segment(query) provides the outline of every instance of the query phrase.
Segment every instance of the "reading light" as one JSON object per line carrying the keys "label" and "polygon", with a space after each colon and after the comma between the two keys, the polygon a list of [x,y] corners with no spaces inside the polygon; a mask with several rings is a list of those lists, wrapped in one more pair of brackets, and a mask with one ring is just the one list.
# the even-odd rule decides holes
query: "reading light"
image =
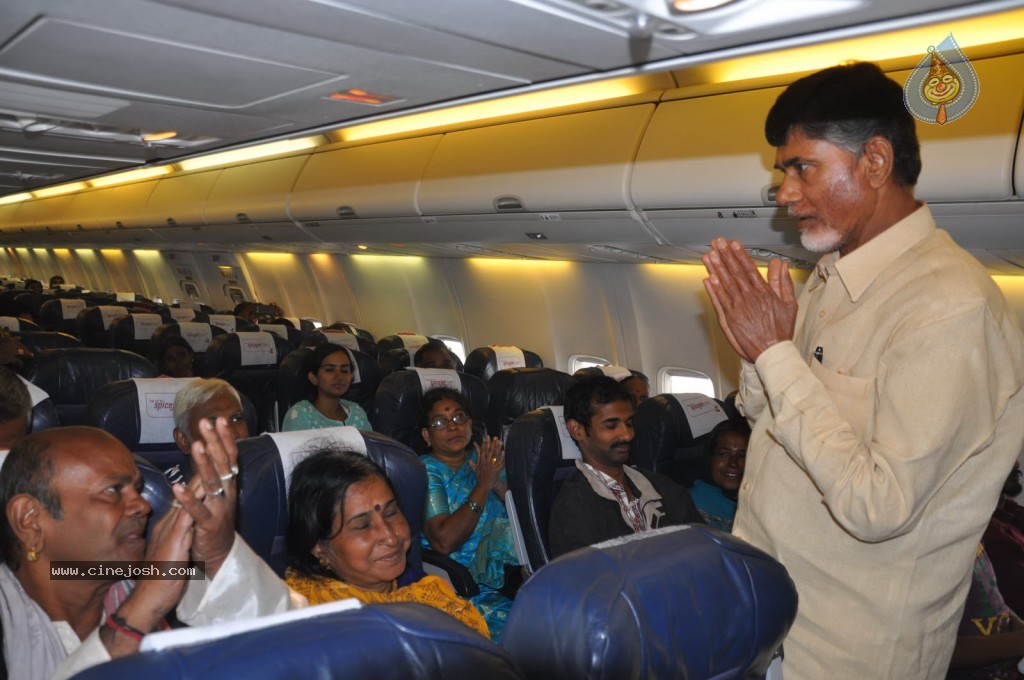
{"label": "reading light", "polygon": [[173,131],[164,131],[162,132],[156,132],[144,135],[141,139],[146,142],[153,142],[165,140],[173,138],[177,136],[177,132]]}
{"label": "reading light", "polygon": [[168,174],[173,170],[170,166],[165,165],[161,166],[149,167],[103,176],[89,180],[89,184],[95,188],[111,186],[136,181],[143,180]]}
{"label": "reading light", "polygon": [[245,162],[275,155],[304,150],[318,146],[326,141],[320,134],[308,137],[284,140],[191,158],[179,162],[178,167],[184,171],[192,171],[212,167]]}
{"label": "reading light", "polygon": [[529,238],[533,240],[546,240],[549,238],[545,234],[538,232],[528,232],[524,234]]}

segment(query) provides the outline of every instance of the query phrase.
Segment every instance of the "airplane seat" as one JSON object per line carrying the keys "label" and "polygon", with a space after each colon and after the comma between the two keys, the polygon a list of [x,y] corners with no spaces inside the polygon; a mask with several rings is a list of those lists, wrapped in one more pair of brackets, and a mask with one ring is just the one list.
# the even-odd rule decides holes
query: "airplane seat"
{"label": "airplane seat", "polygon": [[339,331],[351,334],[355,336],[359,345],[359,349],[372,356],[376,359],[379,353],[375,339],[372,333],[364,329],[359,328],[353,324],[346,322],[336,322],[320,329],[323,331]]}
{"label": "airplane seat", "polygon": [[565,429],[561,406],[549,406],[531,411],[516,418],[509,429],[505,444],[508,491],[506,503],[520,560],[531,572],[535,572],[552,560],[549,545],[549,523],[552,506],[562,482],[576,469],[574,461],[580,457],[580,451]]}
{"label": "airplane seat", "polygon": [[797,591],[785,568],[773,558],[738,539],[705,526],[695,525],[665,528],[584,548],[559,557],[533,576],[519,591],[504,628],[501,643],[528,677],[593,678],[764,678],[796,615]]}
{"label": "airplane seat", "polygon": [[307,337],[317,329],[312,320],[298,317],[286,317],[283,316],[270,318],[266,323],[277,325],[282,325],[298,330],[300,339],[296,344],[300,344],[302,340]]}
{"label": "airplane seat", "polygon": [[[486,678],[496,680],[520,680],[524,677],[503,649],[447,614],[429,606],[416,603],[395,603],[358,606],[337,611],[330,605],[284,615],[288,621],[253,619],[258,627],[224,637],[214,637],[201,629],[202,640],[185,646],[178,646],[129,655],[92,667],[76,676],[77,680],[178,680],[182,678],[317,678],[321,680],[347,680],[351,678],[373,678],[377,680],[433,680],[437,678]],[[173,631],[159,635],[167,637],[193,632]],[[162,639],[154,634],[151,645]]]}
{"label": "airplane seat", "polygon": [[264,321],[259,323],[256,328],[260,331],[273,333],[286,340],[290,346],[289,351],[293,350],[302,344],[303,337],[302,333],[289,323],[285,324],[272,323]]}
{"label": "airplane seat", "polygon": [[88,400],[104,386],[112,382],[134,378],[157,378],[156,368],[146,359],[133,353],[122,350],[89,348],[45,349],[26,362],[25,378],[47,393],[55,405],[61,425],[81,424]]}
{"label": "airplane seat", "polygon": [[[314,349],[310,345],[290,352],[282,361],[278,370],[279,425],[290,407],[302,399],[310,399],[315,396],[314,389],[308,378],[307,360]],[[373,398],[380,380],[379,372],[375,361],[368,354],[345,347],[354,368],[350,388],[341,398],[358,403],[368,413],[372,410]],[[345,333],[337,333],[332,335],[346,335],[351,338],[355,337]]]}
{"label": "airplane seat", "polygon": [[39,432],[60,426],[56,405],[46,392],[23,377],[19,375],[19,379],[23,381],[29,393],[32,406],[28,433]]}
{"label": "airplane seat", "polygon": [[29,320],[11,316],[0,316],[0,328],[5,329],[11,332],[39,332],[43,330],[39,325]]}
{"label": "airplane seat", "polygon": [[33,318],[37,319],[39,315],[41,305],[50,300],[54,299],[54,295],[30,291],[24,291],[13,298],[15,303],[31,313]]}
{"label": "airplane seat", "polygon": [[617,365],[604,365],[602,366],[590,366],[578,369],[573,374],[574,377],[590,376],[608,376],[613,378],[620,382],[624,379],[631,376],[639,376],[649,383],[649,379],[645,374],[640,371]]}
{"label": "airplane seat", "polygon": [[113,348],[131,351],[146,357],[152,356],[152,337],[155,330],[165,323],[162,317],[155,313],[131,313],[126,316],[115,318],[110,325]]}
{"label": "airplane seat", "polygon": [[510,368],[496,371],[487,382],[489,397],[486,425],[489,434],[502,437],[515,419],[519,416],[542,406],[562,404],[567,390],[574,383],[574,378],[566,373],[550,368]]}
{"label": "airplane seat", "polygon": [[202,323],[207,323],[215,327],[222,328],[226,333],[243,332],[254,332],[258,331],[257,326],[248,322],[241,318],[229,313],[218,314],[216,313],[201,313],[196,315],[194,321]]}
{"label": "airplane seat", "polygon": [[196,310],[190,307],[185,307],[161,305],[154,310],[164,319],[164,323],[181,322],[193,322],[197,314]]}
{"label": "airplane seat", "polygon": [[382,378],[412,366],[412,357],[406,348],[396,348],[380,352],[377,360],[378,366],[378,371]]}
{"label": "airplane seat", "polygon": [[228,333],[221,328],[207,323],[192,321],[172,322],[160,325],[154,332],[152,338],[152,347],[158,347],[168,337],[174,336],[184,338],[192,350],[194,359],[194,370],[196,375],[204,375],[206,371],[206,352],[213,338]]}
{"label": "airplane seat", "polygon": [[49,349],[84,347],[83,343],[77,338],[66,333],[58,332],[34,331],[12,332],[12,334],[19,338],[26,349],[34,353]]}
{"label": "airplane seat", "polygon": [[45,330],[55,332],[62,332],[77,336],[79,331],[77,316],[86,306],[86,300],[79,298],[62,297],[45,301],[40,308],[39,313],[36,317],[40,324]]}
{"label": "airplane seat", "polygon": [[661,394],[646,400],[639,405],[634,416],[634,438],[631,449],[630,462],[638,467],[661,473],[686,486],[691,486],[700,473],[701,461],[707,446],[708,433],[720,422],[728,418],[728,414],[723,404],[717,400],[702,394]]}
{"label": "airplane seat", "polygon": [[350,425],[333,428],[266,434],[239,441],[239,507],[238,532],[246,541],[279,575],[283,575],[286,564],[287,498],[288,480],[295,465],[315,446],[327,443],[365,454],[384,470],[394,489],[399,506],[409,525],[412,538],[408,559],[409,568],[421,569],[420,534],[426,497],[426,471],[418,457],[404,445],[377,433],[360,431]]}
{"label": "airplane seat", "polygon": [[79,337],[87,347],[108,349],[113,348],[113,338],[110,329],[113,322],[116,318],[130,314],[128,309],[121,305],[103,304],[105,305],[89,306],[81,310],[76,317],[79,329]]}
{"label": "airplane seat", "polygon": [[288,342],[271,333],[263,332],[235,332],[213,337],[207,350],[205,377],[223,378],[251,400],[256,409],[259,423],[257,431],[276,431],[278,419],[275,414],[277,404],[278,366],[290,349]]}
{"label": "airplane seat", "polygon": [[[173,438],[174,421],[173,408],[177,392],[196,378],[151,378],[116,381],[99,388],[86,404],[82,424],[94,426],[109,432],[135,454],[149,461],[161,471],[187,462]],[[241,394],[244,415],[252,433],[256,431],[257,419],[253,404]]]}
{"label": "airplane seat", "polygon": [[450,387],[468,396],[476,423],[482,423],[481,418],[487,413],[488,401],[487,389],[483,381],[474,376],[447,369],[406,369],[383,377],[374,397],[374,406],[370,416],[375,430],[404,444],[420,455],[427,452],[427,446],[421,434],[420,407],[424,393],[435,387]]}
{"label": "airplane seat", "polygon": [[494,345],[474,349],[467,355],[465,363],[465,371],[482,379],[486,382],[498,371],[510,368],[543,368],[543,362],[539,355],[531,351],[512,346],[503,346]]}
{"label": "airplane seat", "polygon": [[143,487],[142,496],[150,505],[152,509],[147,528],[147,539],[148,539],[156,523],[172,506],[175,500],[168,481],[161,469],[156,466],[146,459],[136,454],[134,459],[143,479]]}

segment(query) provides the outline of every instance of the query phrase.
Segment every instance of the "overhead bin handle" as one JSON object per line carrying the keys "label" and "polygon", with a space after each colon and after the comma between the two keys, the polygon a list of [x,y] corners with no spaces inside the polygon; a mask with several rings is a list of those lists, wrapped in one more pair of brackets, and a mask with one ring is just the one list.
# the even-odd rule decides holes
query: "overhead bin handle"
{"label": "overhead bin handle", "polygon": [[495,199],[494,202],[495,209],[499,211],[520,211],[524,210],[522,202],[518,197],[512,196],[500,196]]}
{"label": "overhead bin handle", "polygon": [[251,222],[251,221],[247,214],[243,212],[240,212],[235,215],[237,221],[240,223],[247,223]]}
{"label": "overhead bin handle", "polygon": [[354,218],[357,216],[355,211],[353,207],[349,206],[340,206],[336,209],[336,213],[339,219],[343,219]]}
{"label": "overhead bin handle", "polygon": [[761,194],[762,200],[765,205],[777,205],[777,194],[780,188],[780,185],[767,185],[762,188]]}
{"label": "overhead bin handle", "polygon": [[177,226],[177,221],[173,218],[170,217],[166,219],[166,223],[170,226]]}

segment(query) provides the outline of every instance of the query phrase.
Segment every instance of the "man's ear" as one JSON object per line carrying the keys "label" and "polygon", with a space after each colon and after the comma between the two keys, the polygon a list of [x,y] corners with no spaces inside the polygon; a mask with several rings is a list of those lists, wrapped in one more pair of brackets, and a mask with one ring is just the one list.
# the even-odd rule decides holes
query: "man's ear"
{"label": "man's ear", "polygon": [[566,426],[571,438],[577,442],[579,442],[586,438],[587,433],[582,423],[574,419],[566,419]]}
{"label": "man's ear", "polygon": [[876,189],[884,185],[892,177],[895,162],[893,146],[888,139],[880,135],[876,135],[868,140],[865,145],[861,160],[865,163],[866,176],[871,186]]}
{"label": "man's ear", "polygon": [[191,445],[189,440],[183,431],[176,427],[173,431],[173,437],[180,451],[186,456],[191,456]]}
{"label": "man's ear", "polygon": [[48,514],[38,499],[28,494],[19,494],[10,501],[6,509],[7,520],[19,542],[26,551],[34,549],[40,552],[45,546],[45,533],[43,529],[41,520],[44,513]]}

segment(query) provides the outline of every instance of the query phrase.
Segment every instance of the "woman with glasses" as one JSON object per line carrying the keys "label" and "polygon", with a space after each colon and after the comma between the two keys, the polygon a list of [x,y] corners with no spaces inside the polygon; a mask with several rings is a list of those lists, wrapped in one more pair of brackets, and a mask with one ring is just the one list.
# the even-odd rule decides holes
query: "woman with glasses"
{"label": "woman with glasses", "polygon": [[352,357],[341,345],[323,344],[313,349],[307,360],[307,377],[311,386],[312,396],[293,405],[285,415],[282,431],[317,429],[349,425],[362,430],[373,430],[366,413],[359,404],[342,398],[352,385],[353,373]]}
{"label": "woman with glasses", "polygon": [[479,586],[480,593],[471,599],[486,619],[493,639],[498,640],[511,604],[511,598],[521,579],[503,499],[507,488],[504,476],[505,454],[499,438],[475,436],[469,402],[460,392],[445,387],[427,391],[422,402],[422,435],[431,450],[424,460],[428,475],[428,493],[423,533],[426,546],[466,566]]}
{"label": "woman with glasses", "polygon": [[737,506],[737,499],[744,472],[746,451],[751,430],[747,422],[742,419],[729,419],[718,424],[711,432],[702,475],[703,479],[697,479],[689,492],[700,514],[711,527],[731,532]]}

